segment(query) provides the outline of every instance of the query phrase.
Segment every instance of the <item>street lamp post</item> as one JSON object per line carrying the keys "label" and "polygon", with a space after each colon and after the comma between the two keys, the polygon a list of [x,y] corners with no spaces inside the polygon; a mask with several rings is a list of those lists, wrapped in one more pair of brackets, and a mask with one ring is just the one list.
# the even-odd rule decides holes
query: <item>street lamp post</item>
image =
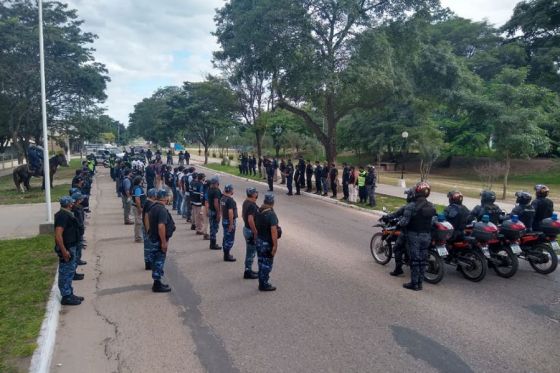
{"label": "street lamp post", "polygon": [[409,137],[409,133],[407,131],[403,131],[401,134],[403,141],[401,156],[401,172],[400,185],[404,188],[406,188],[406,183],[404,179],[405,165],[405,161],[406,161],[405,157],[406,151],[406,146],[407,138]]}

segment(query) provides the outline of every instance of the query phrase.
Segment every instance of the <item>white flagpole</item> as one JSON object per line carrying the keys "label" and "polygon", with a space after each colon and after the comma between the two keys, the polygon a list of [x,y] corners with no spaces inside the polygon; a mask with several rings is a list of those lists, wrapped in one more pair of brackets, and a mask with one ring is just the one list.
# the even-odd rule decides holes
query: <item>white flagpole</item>
{"label": "white flagpole", "polygon": [[38,0],[39,18],[39,38],[40,60],[41,93],[42,119],[43,143],[43,155],[45,194],[45,200],[47,207],[47,223],[53,223],[51,199],[50,180],[50,171],[48,145],[47,111],[46,108],[46,94],[45,71],[44,50],[43,27],[43,21],[42,0]]}

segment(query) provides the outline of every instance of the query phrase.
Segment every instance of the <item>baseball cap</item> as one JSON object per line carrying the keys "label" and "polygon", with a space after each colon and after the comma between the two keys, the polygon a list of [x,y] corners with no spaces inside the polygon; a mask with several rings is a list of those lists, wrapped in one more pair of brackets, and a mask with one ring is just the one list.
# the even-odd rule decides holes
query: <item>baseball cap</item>
{"label": "baseball cap", "polygon": [[226,184],[224,188],[224,192],[225,192],[229,193],[233,191],[233,189],[234,189],[232,184]]}
{"label": "baseball cap", "polygon": [[66,207],[70,206],[74,201],[73,200],[70,196],[64,196],[59,199],[59,200],[61,207],[65,208]]}
{"label": "baseball cap", "polygon": [[168,197],[168,191],[165,189],[159,189],[157,192],[157,197],[158,199],[162,199]]}
{"label": "baseball cap", "polygon": [[246,192],[247,196],[251,197],[252,196],[258,193],[257,189],[253,187],[250,187],[246,189]]}
{"label": "baseball cap", "polygon": [[73,193],[71,197],[73,200],[75,202],[79,200],[83,199],[83,196],[81,192],[76,192],[74,193]]}
{"label": "baseball cap", "polygon": [[155,188],[150,188],[147,193],[147,197],[150,198],[155,198],[157,195],[157,189]]}
{"label": "baseball cap", "polygon": [[264,203],[267,204],[273,204],[275,200],[275,198],[274,193],[270,192],[269,192],[265,194],[264,199]]}

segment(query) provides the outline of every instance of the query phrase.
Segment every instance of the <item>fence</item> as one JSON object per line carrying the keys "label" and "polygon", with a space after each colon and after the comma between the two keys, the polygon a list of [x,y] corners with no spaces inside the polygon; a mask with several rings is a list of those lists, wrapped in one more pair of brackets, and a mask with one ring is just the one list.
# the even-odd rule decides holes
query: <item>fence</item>
{"label": "fence", "polygon": [[[16,157],[11,154],[0,154],[0,170],[5,170],[13,168],[18,166],[19,165],[17,157]],[[25,159],[24,162],[25,164]]]}

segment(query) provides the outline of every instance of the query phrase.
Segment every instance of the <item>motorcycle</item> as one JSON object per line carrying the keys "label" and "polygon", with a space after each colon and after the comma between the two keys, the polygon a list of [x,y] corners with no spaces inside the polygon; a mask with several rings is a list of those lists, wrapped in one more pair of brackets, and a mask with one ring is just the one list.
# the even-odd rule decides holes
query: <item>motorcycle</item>
{"label": "motorcycle", "polygon": [[[382,219],[374,227],[381,228],[381,232],[378,232],[373,235],[370,242],[370,250],[374,259],[378,264],[385,265],[392,260],[395,242],[402,233],[397,224],[397,219],[386,221]],[[427,283],[436,284],[440,282],[443,278],[443,261],[436,248],[432,244],[428,250],[428,263],[424,275],[424,279]],[[405,257],[403,261],[405,265],[409,265],[409,256],[405,252]]]}
{"label": "motorcycle", "polygon": [[449,254],[444,258],[444,262],[447,264],[456,266],[458,271],[462,273],[463,277],[473,282],[478,282],[483,280],[486,275],[488,266],[486,258],[476,246],[476,240],[472,237],[465,237],[467,238],[455,241],[448,244]]}
{"label": "motorcycle", "polygon": [[492,267],[498,276],[505,278],[511,277],[518,271],[518,259],[512,250],[512,246],[517,249],[516,243],[511,240],[505,234],[500,234],[500,230],[497,226],[490,222],[486,214],[481,221],[475,223],[466,229],[465,233],[473,238],[472,245],[482,253],[488,262],[488,266]]}
{"label": "motorcycle", "polygon": [[549,274],[555,271],[558,265],[558,256],[560,253],[560,245],[558,244],[557,237],[560,232],[560,223],[555,213],[552,218],[543,220],[541,224],[541,228],[543,232],[529,232],[524,234],[520,239],[520,246],[521,252],[517,255],[521,258],[528,261],[531,266],[537,273],[544,274]]}

